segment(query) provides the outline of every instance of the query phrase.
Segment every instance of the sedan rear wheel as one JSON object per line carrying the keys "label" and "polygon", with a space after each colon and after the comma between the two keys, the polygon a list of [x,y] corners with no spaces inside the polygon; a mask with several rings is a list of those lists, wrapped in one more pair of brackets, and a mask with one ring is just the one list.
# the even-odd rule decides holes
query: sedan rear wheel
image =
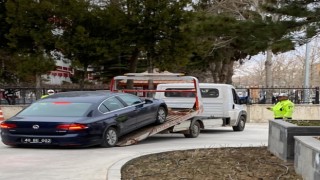
{"label": "sedan rear wheel", "polygon": [[159,107],[157,114],[156,122],[157,124],[161,124],[165,122],[166,121],[167,113],[164,107]]}
{"label": "sedan rear wheel", "polygon": [[110,127],[104,132],[103,139],[101,145],[103,147],[113,147],[117,144],[118,140],[118,134],[116,129],[112,127]]}

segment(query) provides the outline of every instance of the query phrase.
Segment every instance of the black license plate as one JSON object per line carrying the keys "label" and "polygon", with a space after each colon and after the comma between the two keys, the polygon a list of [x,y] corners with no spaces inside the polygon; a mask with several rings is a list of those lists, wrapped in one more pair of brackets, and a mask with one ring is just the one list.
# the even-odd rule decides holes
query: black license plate
{"label": "black license plate", "polygon": [[22,138],[21,141],[22,143],[27,144],[51,144],[52,140],[48,138]]}

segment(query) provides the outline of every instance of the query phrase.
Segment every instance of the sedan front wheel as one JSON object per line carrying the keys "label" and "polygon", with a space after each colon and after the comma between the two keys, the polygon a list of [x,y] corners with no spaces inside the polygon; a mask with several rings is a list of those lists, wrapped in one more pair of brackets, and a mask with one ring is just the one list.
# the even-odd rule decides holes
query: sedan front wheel
{"label": "sedan front wheel", "polygon": [[104,132],[103,139],[101,145],[103,147],[113,147],[117,144],[118,140],[118,133],[116,129],[112,127],[110,127]]}

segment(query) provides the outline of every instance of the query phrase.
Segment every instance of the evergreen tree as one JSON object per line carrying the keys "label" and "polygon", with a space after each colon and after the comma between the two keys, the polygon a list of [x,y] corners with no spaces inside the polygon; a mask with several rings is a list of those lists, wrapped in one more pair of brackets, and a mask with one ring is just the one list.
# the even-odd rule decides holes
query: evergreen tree
{"label": "evergreen tree", "polygon": [[283,1],[267,0],[265,4],[264,3],[262,7],[265,12],[272,15],[280,17],[279,22],[284,26],[288,27],[289,31],[285,35],[295,42],[299,44],[303,44],[308,41],[315,36],[319,34],[320,30],[320,5],[318,1],[310,0],[299,0],[295,1],[293,0],[287,1]]}
{"label": "evergreen tree", "polygon": [[79,69],[82,69],[80,79],[80,87],[83,88],[87,73],[87,68],[91,65],[95,66],[95,65],[102,61],[106,61],[109,59],[108,55],[111,50],[111,43],[112,36],[117,36],[113,26],[112,15],[105,11],[100,6],[93,4],[89,1],[85,0],[63,0],[58,2],[59,8],[57,17],[62,24],[61,27],[63,30],[60,40],[57,45],[61,50],[64,55],[72,61],[74,66]]}
{"label": "evergreen tree", "polygon": [[10,30],[6,37],[9,41],[8,45],[15,53],[14,59],[18,71],[17,74],[21,80],[25,80],[32,76],[31,81],[36,83],[36,87],[40,87],[41,79],[41,75],[45,74],[49,71],[54,69],[55,65],[54,61],[50,57],[49,52],[54,49],[54,37],[52,32],[53,26],[48,21],[53,15],[53,9],[54,7],[50,0],[42,0],[38,1],[30,0],[19,1],[9,0],[6,2],[7,22],[10,26]]}
{"label": "evergreen tree", "polygon": [[[195,41],[199,48],[194,50],[194,55],[191,62],[191,68],[198,64],[202,64],[203,69],[211,71],[214,82],[231,83],[231,78],[233,73],[232,66],[234,61],[240,61],[264,51],[269,50],[275,53],[283,52],[294,49],[294,32],[300,31],[307,28],[307,38],[315,34],[318,24],[317,16],[318,10],[315,5],[311,5],[311,1],[268,1],[261,9],[260,4],[254,4],[261,1],[255,1],[249,0],[241,1],[230,0],[219,2],[212,0],[199,1],[195,9],[198,17],[194,23]],[[306,13],[307,7],[313,7],[313,12]],[[301,40],[305,38],[297,38]]]}
{"label": "evergreen tree", "polygon": [[115,46],[117,47],[119,54],[121,53],[130,55],[129,61],[129,72],[137,72],[138,57],[145,57],[148,61],[149,69],[157,67],[163,70],[177,70],[187,63],[190,52],[190,39],[187,26],[187,23],[190,19],[190,12],[185,9],[192,2],[189,0],[176,1],[170,0],[155,1],[145,0],[140,1],[130,0],[125,0],[120,3],[111,3],[110,6],[114,11],[118,12],[119,30],[120,33],[116,41]]}
{"label": "evergreen tree", "polygon": [[[267,44],[263,41],[258,40],[256,36],[259,34],[257,27],[262,25],[261,19],[258,14],[250,9],[251,4],[248,3],[229,0],[224,2],[225,4],[213,1],[200,1],[195,7],[196,19],[192,22],[194,26],[193,27],[195,47],[189,68],[190,72],[194,71],[195,67],[200,66],[205,72],[209,71],[212,77],[213,82],[228,83],[232,83],[233,67],[234,61],[241,61],[250,55],[256,54],[267,47]],[[235,7],[233,10],[230,6]]]}
{"label": "evergreen tree", "polygon": [[7,0],[0,0],[0,49],[0,83],[9,83],[16,82],[16,77],[14,73],[16,71],[15,69],[15,65],[10,57],[11,57],[10,50],[8,46],[8,40],[5,36],[9,33],[10,27],[6,20],[7,17],[5,3],[6,5]]}

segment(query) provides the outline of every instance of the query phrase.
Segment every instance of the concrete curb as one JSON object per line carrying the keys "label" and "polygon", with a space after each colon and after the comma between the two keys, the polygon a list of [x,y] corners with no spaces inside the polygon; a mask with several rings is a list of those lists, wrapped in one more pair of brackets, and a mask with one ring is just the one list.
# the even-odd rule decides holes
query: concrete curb
{"label": "concrete curb", "polygon": [[142,153],[125,158],[118,161],[111,165],[112,166],[108,168],[107,175],[106,179],[109,180],[121,180],[121,170],[122,166],[126,164],[129,161],[136,158],[147,155],[159,153],[174,151],[183,150],[190,150],[188,149],[173,149],[169,150],[163,150],[150,152]]}
{"label": "concrete curb", "polygon": [[[121,180],[121,170],[122,166],[128,162],[129,161],[135,158],[137,157],[135,157],[128,157],[123,159],[119,161],[118,161],[115,163],[109,168],[108,167],[107,175],[106,179],[109,180]],[[140,156],[136,156],[138,157]]]}

